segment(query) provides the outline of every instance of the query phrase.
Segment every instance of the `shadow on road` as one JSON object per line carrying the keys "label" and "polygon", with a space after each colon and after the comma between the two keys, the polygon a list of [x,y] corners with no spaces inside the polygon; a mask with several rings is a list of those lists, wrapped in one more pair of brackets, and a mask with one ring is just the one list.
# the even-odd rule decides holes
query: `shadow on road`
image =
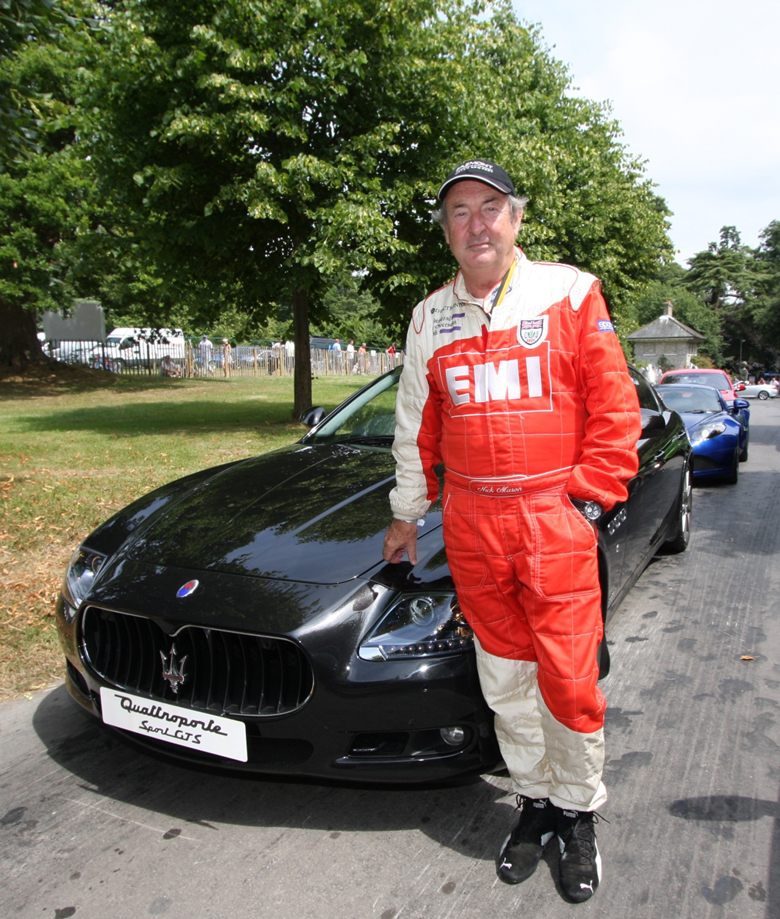
{"label": "shadow on road", "polygon": [[502,779],[474,779],[468,785],[420,788],[377,786],[346,786],[272,777],[261,777],[180,765],[148,754],[92,719],[72,702],[63,684],[41,700],[33,719],[33,727],[52,760],[76,778],[79,788],[95,794],[96,801],[106,798],[170,818],[172,833],[183,824],[195,824],[218,831],[218,824],[315,829],[330,832],[386,832],[420,830],[438,843],[473,858],[491,861],[513,820],[514,800],[507,794],[508,782]]}

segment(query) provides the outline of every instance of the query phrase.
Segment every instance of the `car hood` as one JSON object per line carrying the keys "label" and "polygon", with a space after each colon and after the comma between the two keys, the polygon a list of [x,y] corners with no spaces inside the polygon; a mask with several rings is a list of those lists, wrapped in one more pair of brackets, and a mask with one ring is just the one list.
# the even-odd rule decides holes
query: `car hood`
{"label": "car hood", "polygon": [[[184,487],[183,494],[166,505],[164,511],[138,526],[118,555],[132,561],[181,569],[322,584],[335,584],[352,579],[382,563],[383,534],[391,518],[388,495],[395,482],[395,464],[390,450],[342,444],[322,445],[301,444],[225,467]],[[438,519],[435,513],[428,522],[427,533]]]}

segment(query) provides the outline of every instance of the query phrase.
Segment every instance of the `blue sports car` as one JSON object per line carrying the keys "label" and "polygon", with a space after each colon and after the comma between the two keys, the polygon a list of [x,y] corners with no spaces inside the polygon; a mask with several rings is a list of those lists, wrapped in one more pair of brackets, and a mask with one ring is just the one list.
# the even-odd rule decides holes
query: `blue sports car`
{"label": "blue sports car", "polygon": [[657,385],[656,390],[668,409],[678,412],[682,417],[693,448],[693,474],[695,480],[719,479],[729,484],[737,484],[740,464],[748,459],[749,424],[749,403],[743,399],[735,399],[732,409],[728,406],[719,392],[710,386],[690,384]]}

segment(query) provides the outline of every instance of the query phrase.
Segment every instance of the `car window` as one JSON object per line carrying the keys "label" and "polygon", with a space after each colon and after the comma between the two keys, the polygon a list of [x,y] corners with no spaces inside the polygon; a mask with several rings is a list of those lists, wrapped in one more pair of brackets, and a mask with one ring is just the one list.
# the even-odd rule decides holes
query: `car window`
{"label": "car window", "polygon": [[667,407],[678,412],[703,413],[719,412],[723,410],[717,391],[713,388],[690,388],[680,385],[671,385],[671,386],[659,388],[659,394]]}
{"label": "car window", "polygon": [[704,373],[669,373],[664,375],[662,380],[663,384],[692,384],[705,385],[715,387],[721,390],[731,390],[731,383],[728,377],[724,373],[717,371]]}
{"label": "car window", "polygon": [[370,441],[385,439],[391,442],[395,432],[395,406],[400,369],[379,378],[374,385],[358,393],[338,411],[324,422],[311,436],[311,442],[356,441]]}
{"label": "car window", "polygon": [[639,373],[630,368],[631,377],[636,387],[640,408],[660,412],[661,408],[651,386],[645,378]]}

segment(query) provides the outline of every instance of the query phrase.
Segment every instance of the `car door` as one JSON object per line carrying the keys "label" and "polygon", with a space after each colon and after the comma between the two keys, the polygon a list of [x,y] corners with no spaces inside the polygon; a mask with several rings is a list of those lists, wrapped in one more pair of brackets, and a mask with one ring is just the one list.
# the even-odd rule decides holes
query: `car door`
{"label": "car door", "polygon": [[637,389],[642,417],[642,431],[637,446],[639,461],[638,473],[629,484],[627,531],[624,539],[623,582],[634,580],[667,536],[671,521],[676,520],[686,451],[680,447],[687,438],[684,427],[677,413],[666,410],[647,381],[631,367],[631,375]]}

